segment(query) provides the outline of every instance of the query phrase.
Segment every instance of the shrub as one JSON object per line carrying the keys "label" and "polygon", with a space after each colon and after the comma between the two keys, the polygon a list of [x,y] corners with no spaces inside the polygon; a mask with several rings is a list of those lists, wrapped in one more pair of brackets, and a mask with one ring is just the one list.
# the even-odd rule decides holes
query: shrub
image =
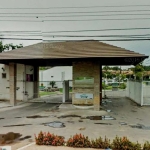
{"label": "shrub", "polygon": [[36,144],[39,145],[49,145],[56,146],[60,146],[64,145],[65,141],[64,142],[64,137],[59,136],[52,134],[48,132],[47,134],[42,132],[42,131],[38,134],[37,138],[35,134],[35,136]]}
{"label": "shrub", "polygon": [[81,147],[79,148],[85,147],[86,148],[91,147],[91,143],[89,139],[87,138],[89,137],[84,137],[86,136],[79,134],[74,135],[73,137],[69,138],[69,139],[66,144],[68,145],[66,146],[73,147]]}
{"label": "shrub", "polygon": [[60,136],[55,136],[55,138],[52,143],[52,146],[63,146],[65,143],[64,138]]}
{"label": "shrub", "polygon": [[47,135],[45,132],[43,140],[43,145],[52,145],[53,140],[54,142],[55,136],[54,134],[50,134],[48,131]]}
{"label": "shrub", "polygon": [[91,147],[94,148],[101,148],[102,149],[111,148],[111,145],[110,140],[105,137],[104,141],[101,137],[95,140],[92,140],[91,143]]}
{"label": "shrub", "polygon": [[42,131],[41,130],[37,137],[35,134],[35,140],[37,145],[43,145],[43,143],[44,135]]}
{"label": "shrub", "polygon": [[136,143],[132,143],[129,139],[126,138],[128,137],[125,137],[121,138],[117,137],[113,140],[112,145],[112,149],[115,150],[141,150],[141,145],[138,143],[134,144]]}
{"label": "shrub", "polygon": [[144,143],[143,150],[150,150],[150,143],[148,141]]}
{"label": "shrub", "polygon": [[125,83],[121,83],[120,85],[120,89],[126,89],[126,84]]}
{"label": "shrub", "polygon": [[106,89],[106,84],[104,83],[102,83],[102,89]]}

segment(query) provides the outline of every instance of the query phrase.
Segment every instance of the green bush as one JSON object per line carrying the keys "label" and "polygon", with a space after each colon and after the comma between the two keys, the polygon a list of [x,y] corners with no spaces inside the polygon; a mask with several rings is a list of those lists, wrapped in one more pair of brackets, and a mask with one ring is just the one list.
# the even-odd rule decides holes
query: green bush
{"label": "green bush", "polygon": [[84,148],[88,148],[91,147],[91,143],[89,139],[87,138],[89,137],[85,137],[85,136],[81,134],[77,134],[72,137],[70,138],[69,139],[66,143],[67,146],[72,147]]}
{"label": "green bush", "polygon": [[125,83],[121,83],[119,87],[121,89],[126,89],[126,84]]}
{"label": "green bush", "polygon": [[127,137],[124,137],[122,138],[117,137],[113,140],[112,145],[112,149],[115,150],[141,150],[141,145],[138,143],[134,143],[130,141]]}
{"label": "green bush", "polygon": [[102,149],[111,148],[111,144],[110,140],[105,137],[104,141],[101,137],[95,140],[92,140],[91,143],[91,147],[94,148],[101,148]]}
{"label": "green bush", "polygon": [[144,143],[143,150],[150,150],[150,143],[148,141]]}
{"label": "green bush", "polygon": [[106,89],[106,84],[104,83],[102,83],[102,89]]}

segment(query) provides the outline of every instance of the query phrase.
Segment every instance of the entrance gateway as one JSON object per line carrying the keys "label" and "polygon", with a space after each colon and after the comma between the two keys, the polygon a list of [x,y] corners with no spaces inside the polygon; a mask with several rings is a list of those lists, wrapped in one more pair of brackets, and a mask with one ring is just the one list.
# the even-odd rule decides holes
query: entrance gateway
{"label": "entrance gateway", "polygon": [[[17,81],[18,71],[17,64],[21,64],[24,66],[28,65],[32,66],[33,72],[32,91],[35,93],[33,98],[37,98],[39,95],[39,69],[38,71],[39,66],[73,66],[73,75],[72,102],[73,104],[86,105],[84,104],[94,105],[94,110],[99,111],[100,107],[100,103],[102,99],[102,65],[135,65],[141,62],[149,56],[131,51],[118,47],[97,41],[70,41],[66,42],[41,43],[40,43],[10,51],[6,52],[0,54],[0,63],[6,65],[9,69],[9,88],[10,102],[12,105],[16,105]],[[63,102],[68,98],[68,94],[67,94],[69,90],[67,80],[63,85],[64,89]],[[27,82],[26,80],[22,80],[22,82]]]}

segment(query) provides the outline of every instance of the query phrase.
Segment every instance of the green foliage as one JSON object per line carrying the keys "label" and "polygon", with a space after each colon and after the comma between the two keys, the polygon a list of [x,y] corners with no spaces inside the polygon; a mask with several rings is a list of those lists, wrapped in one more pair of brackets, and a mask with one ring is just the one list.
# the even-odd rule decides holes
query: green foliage
{"label": "green foliage", "polygon": [[4,49],[3,44],[1,40],[0,43],[0,54]]}
{"label": "green foliage", "polygon": [[66,146],[72,147],[76,147],[83,148],[83,147],[87,148],[91,147],[91,143],[89,139],[87,138],[89,137],[84,137],[86,136],[79,134],[74,135],[73,137],[69,138],[69,139],[66,144],[68,145]]}
{"label": "green foliage", "polygon": [[146,71],[150,71],[150,66],[143,66],[144,70]]}
{"label": "green foliage", "polygon": [[126,84],[125,83],[121,83],[119,87],[121,89],[126,89]]}
{"label": "green foliage", "polygon": [[50,67],[39,67],[39,70],[46,70],[52,68]]}
{"label": "green foliage", "polygon": [[120,68],[116,66],[111,68],[113,70],[119,71],[120,69]]}
{"label": "green foliage", "polygon": [[105,137],[104,141],[100,136],[98,139],[94,140],[91,141],[91,147],[94,148],[101,148],[102,149],[111,148],[111,144],[110,140]]}
{"label": "green foliage", "polygon": [[52,87],[53,88],[56,84],[56,82],[55,81],[51,81],[50,84]]}
{"label": "green foliage", "polygon": [[136,77],[137,81],[138,80],[142,79],[144,70],[144,65],[143,67],[142,63],[139,64],[135,66],[135,67],[131,69]]}
{"label": "green foliage", "polygon": [[150,143],[148,141],[144,143],[143,150],[150,150]]}
{"label": "green foliage", "polygon": [[112,149],[115,150],[141,150],[141,145],[138,143],[134,143],[130,141],[127,137],[124,137],[122,138],[117,137],[113,140],[112,145]]}
{"label": "green foliage", "polygon": [[0,53],[4,51],[5,50],[13,50],[18,48],[22,48],[24,46],[22,44],[16,45],[11,44],[13,43],[3,45],[2,41],[0,41]]}
{"label": "green foliage", "polygon": [[106,84],[104,83],[102,83],[102,89],[106,89]]}
{"label": "green foliage", "polygon": [[65,145],[70,147],[87,148],[107,149],[109,148],[113,150],[150,150],[150,144],[148,141],[143,144],[145,145],[141,146],[142,145],[137,142],[137,143],[132,142],[126,137],[120,137],[116,136],[112,143],[108,138],[105,137],[103,140],[101,137],[100,137],[94,140],[89,140],[89,138],[81,134],[77,134],[70,138],[65,142],[64,137],[52,134],[48,132],[49,133],[44,133],[41,131],[38,135],[37,137],[35,134],[35,140],[37,145],[46,145],[57,146],[61,146]]}

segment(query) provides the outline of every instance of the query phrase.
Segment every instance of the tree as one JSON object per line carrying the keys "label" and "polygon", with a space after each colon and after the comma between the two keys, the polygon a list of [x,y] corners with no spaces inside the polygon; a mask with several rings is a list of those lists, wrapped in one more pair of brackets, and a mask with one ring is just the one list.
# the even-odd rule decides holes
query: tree
{"label": "tree", "polygon": [[103,70],[108,71],[106,70],[110,70],[110,67],[109,66],[105,66],[104,65]]}
{"label": "tree", "polygon": [[53,88],[56,84],[56,82],[55,81],[51,81],[50,84],[52,87]]}
{"label": "tree", "polygon": [[120,68],[116,66],[117,67],[113,67],[110,69],[118,71],[120,70]]}
{"label": "tree", "polygon": [[0,41],[0,53],[1,53],[6,50],[13,50],[18,48],[22,48],[24,46],[21,44],[17,45],[11,44],[13,43],[3,45],[2,41]]}
{"label": "tree", "polygon": [[134,74],[136,79],[141,80],[143,76],[144,71],[144,67],[143,67],[142,63],[137,64],[134,68],[130,69],[132,70]]}

